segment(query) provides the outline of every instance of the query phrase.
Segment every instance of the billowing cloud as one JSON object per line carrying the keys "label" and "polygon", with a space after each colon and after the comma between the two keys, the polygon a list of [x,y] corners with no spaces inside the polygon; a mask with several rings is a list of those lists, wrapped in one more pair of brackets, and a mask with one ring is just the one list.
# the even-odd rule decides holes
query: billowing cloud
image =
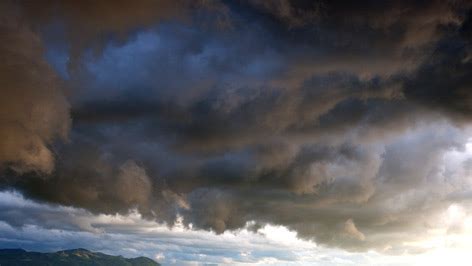
{"label": "billowing cloud", "polygon": [[223,27],[225,23],[225,8],[216,1],[188,1],[178,0],[174,1],[156,0],[145,0],[131,4],[125,0],[115,1],[102,0],[98,1],[50,1],[46,3],[31,1],[19,1],[20,8],[28,18],[31,23],[46,25],[61,22],[62,30],[55,33],[62,33],[70,49],[69,63],[72,72],[79,62],[79,58],[86,49],[93,49],[98,53],[109,37],[117,41],[124,41],[130,33],[165,20],[188,20],[191,11],[204,13],[219,10],[218,15],[214,22]]}
{"label": "billowing cloud", "polygon": [[56,138],[66,139],[70,125],[69,106],[60,87],[60,81],[54,71],[43,58],[43,47],[39,36],[29,28],[15,9],[10,9],[8,0],[0,5],[0,35],[2,39],[0,46],[0,54],[2,58],[2,63],[0,67],[0,85],[1,89],[0,106],[0,168],[9,168],[20,174],[31,171],[36,171],[50,174],[54,168],[54,156],[50,146]]}
{"label": "billowing cloud", "polygon": [[[269,225],[280,225],[297,233],[299,237],[329,246],[358,251],[373,249],[394,254],[425,251],[403,243],[427,236],[434,220],[453,203],[466,206],[472,191],[470,176],[470,55],[471,5],[466,1],[443,1],[345,4],[337,1],[304,2],[300,1],[244,1],[225,3],[215,1],[189,2],[143,1],[130,8],[126,1],[108,8],[106,2],[56,2],[47,3],[21,3],[14,5],[24,19],[6,23],[4,29],[19,45],[2,44],[2,55],[22,64],[5,64],[12,71],[1,80],[25,89],[21,97],[15,89],[5,90],[1,121],[0,161],[5,167],[1,187],[19,191],[34,200],[83,209],[98,215],[126,215],[133,209],[144,219],[202,229],[222,233],[243,228],[254,230]],[[54,141],[69,131],[69,108],[73,122],[67,143]],[[32,28],[31,22],[38,23],[39,30]]]}

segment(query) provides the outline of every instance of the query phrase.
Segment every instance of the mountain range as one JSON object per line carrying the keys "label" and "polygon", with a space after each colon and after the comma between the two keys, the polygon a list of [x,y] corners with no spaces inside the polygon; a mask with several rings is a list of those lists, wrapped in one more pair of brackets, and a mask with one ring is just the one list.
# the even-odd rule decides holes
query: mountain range
{"label": "mountain range", "polygon": [[20,249],[0,249],[0,266],[48,266],[64,265],[71,266],[125,266],[158,266],[160,264],[147,257],[127,258],[120,256],[113,256],[98,252],[94,252],[84,249],[79,249],[65,250],[51,253],[31,252]]}

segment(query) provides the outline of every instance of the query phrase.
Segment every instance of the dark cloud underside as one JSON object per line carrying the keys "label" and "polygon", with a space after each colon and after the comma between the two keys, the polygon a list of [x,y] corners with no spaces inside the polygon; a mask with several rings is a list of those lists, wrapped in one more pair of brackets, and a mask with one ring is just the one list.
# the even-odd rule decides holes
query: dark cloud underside
{"label": "dark cloud underside", "polygon": [[[1,58],[0,143],[1,188],[18,190],[34,200],[83,208],[96,213],[126,213],[135,208],[146,218],[172,224],[179,214],[185,224],[219,232],[243,227],[248,222],[281,224],[297,231],[299,235],[329,245],[352,249],[380,249],[403,242],[404,234],[425,231],[425,224],[458,193],[466,193],[469,189],[456,173],[467,168],[466,162],[452,170],[443,159],[450,151],[463,151],[470,135],[472,96],[471,4],[467,1],[280,1],[273,1],[84,1],[15,1],[3,3],[0,13]],[[3,216],[2,220],[15,226],[22,226]]]}

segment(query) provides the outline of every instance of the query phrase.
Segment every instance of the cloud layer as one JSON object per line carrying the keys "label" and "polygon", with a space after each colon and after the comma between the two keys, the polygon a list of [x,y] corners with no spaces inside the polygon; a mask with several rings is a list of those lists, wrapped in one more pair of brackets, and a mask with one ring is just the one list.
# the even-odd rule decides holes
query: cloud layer
{"label": "cloud layer", "polygon": [[[0,102],[0,164],[2,168],[1,188],[17,190],[33,200],[85,209],[95,214],[125,215],[134,209],[144,218],[173,225],[180,216],[182,225],[221,233],[246,227],[250,220],[256,229],[269,224],[282,225],[317,243],[352,250],[375,250],[394,253],[419,252],[401,244],[407,239],[426,236],[436,216],[454,202],[468,202],[471,189],[470,117],[471,113],[471,5],[466,1],[397,1],[393,3],[345,3],[341,1],[282,1],[195,2],[144,1],[132,6],[126,1],[110,6],[108,1],[60,1],[47,3],[15,2],[3,4],[0,34],[7,39],[0,46],[0,55],[7,60],[0,78],[3,87]],[[5,214],[2,221],[14,221]]]}

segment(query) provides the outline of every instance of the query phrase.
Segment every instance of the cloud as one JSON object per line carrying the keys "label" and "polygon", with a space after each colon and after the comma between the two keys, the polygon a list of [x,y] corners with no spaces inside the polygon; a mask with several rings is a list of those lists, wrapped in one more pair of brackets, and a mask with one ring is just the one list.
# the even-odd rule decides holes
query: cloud
{"label": "cloud", "polygon": [[138,3],[130,4],[126,1],[115,1],[101,0],[99,1],[51,1],[47,3],[40,3],[28,1],[20,1],[19,5],[30,21],[30,22],[45,25],[58,22],[63,23],[65,39],[70,48],[70,62],[71,70],[74,70],[80,62],[80,57],[85,49],[94,49],[98,52],[102,46],[106,43],[106,38],[112,36],[117,40],[125,40],[129,34],[134,31],[142,29],[158,23],[164,20],[183,20],[188,19],[192,12],[200,12],[204,13],[208,11],[215,10],[220,11],[219,23],[224,24],[224,10],[219,10],[224,7],[216,1],[160,1],[145,0]]}
{"label": "cloud", "polygon": [[[184,228],[182,224],[176,224],[172,229],[165,225],[144,220],[136,211],[125,216],[119,215],[94,215],[82,209],[68,208],[35,203],[25,199],[17,193],[1,192],[0,197],[2,201],[2,208],[8,211],[2,213],[0,226],[1,230],[0,246],[14,246],[29,249],[40,249],[44,251],[50,251],[59,248],[74,248],[78,246],[83,246],[111,254],[118,254],[131,257],[139,255],[144,255],[158,259],[162,263],[177,265],[201,263],[239,264],[248,263],[256,264],[268,259],[278,263],[289,263],[294,260],[302,259],[303,254],[309,254],[317,246],[313,243],[301,240],[296,237],[296,233],[281,227],[271,226],[265,226],[258,232],[254,232],[244,229],[219,235],[206,231]],[[27,215],[30,219],[21,219],[15,221],[22,221],[22,225],[16,224],[14,219]],[[44,241],[45,245],[38,246],[35,241]],[[315,261],[320,259],[318,257],[305,258]],[[286,238],[277,237],[283,232]],[[128,244],[124,244],[123,239],[128,239]],[[340,257],[349,255],[341,252]],[[57,223],[51,227],[50,221]],[[80,227],[77,226],[77,221],[81,221]],[[56,219],[59,215],[64,219]]]}
{"label": "cloud", "polygon": [[[265,265],[269,263],[277,265],[298,265],[302,264],[319,265],[339,265],[368,264],[374,261],[384,265],[423,264],[433,261],[442,262],[451,261],[458,265],[465,265],[470,246],[461,238],[454,238],[445,231],[452,222],[463,225],[470,235],[469,215],[464,215],[462,206],[452,205],[444,210],[439,217],[435,218],[435,231],[428,236],[433,239],[403,243],[412,247],[424,245],[430,245],[439,239],[443,240],[446,236],[450,242],[463,248],[459,251],[449,250],[444,246],[436,246],[426,253],[418,254],[405,253],[401,256],[387,256],[372,250],[367,257],[365,253],[351,253],[343,250],[321,247],[312,242],[299,239],[296,232],[282,226],[266,225],[254,231],[252,222],[247,223],[242,229],[226,232],[220,235],[207,231],[185,228],[180,222],[171,228],[165,225],[142,219],[138,212],[133,211],[126,215],[94,215],[82,209],[40,204],[24,198],[19,193],[0,192],[1,206],[8,212],[2,212],[0,226],[0,247],[14,247],[46,252],[55,251],[59,249],[83,247],[110,254],[123,255],[127,257],[146,256],[157,259],[161,263],[171,265],[193,265],[201,263],[214,263],[222,265]],[[348,219],[340,229],[346,228],[348,232],[359,232],[352,219]],[[22,222],[21,226],[15,223],[13,219],[26,216],[30,218],[17,220]],[[77,221],[81,221],[79,227]]]}
{"label": "cloud", "polygon": [[36,171],[49,174],[53,171],[55,161],[51,145],[56,138],[66,139],[70,127],[69,106],[61,89],[61,84],[53,69],[48,64],[42,56],[44,50],[39,36],[28,27],[15,9],[10,9],[9,2],[2,3],[0,31],[3,40],[0,45],[0,53],[3,62],[0,68],[0,79],[2,90],[0,102],[0,167],[9,168],[20,174],[31,171]]}
{"label": "cloud", "polygon": [[472,100],[470,93],[471,84],[470,73],[470,68],[471,64],[470,57],[471,49],[472,13],[469,11],[465,16],[463,24],[453,33],[449,33],[436,47],[433,56],[423,63],[419,70],[412,78],[407,81],[405,90],[406,96],[425,105],[448,114],[461,122],[470,120],[470,108]]}
{"label": "cloud", "polygon": [[[417,252],[420,248],[402,245],[407,239],[428,234],[428,224],[453,201],[467,202],[471,184],[467,177],[470,139],[468,83],[470,47],[470,5],[466,2],[432,1],[428,2],[402,1],[394,3],[344,4],[335,1],[305,6],[296,1],[280,1],[269,4],[256,1],[231,3],[201,2],[195,11],[187,3],[144,1],[133,7],[118,4],[106,9],[106,1],[95,4],[66,2],[20,4],[25,21],[40,23],[38,34],[31,30],[31,25],[5,24],[5,32],[19,40],[17,46],[2,44],[6,54],[26,61],[25,65],[12,65],[12,72],[20,71],[15,82],[25,82],[25,97],[7,89],[4,107],[15,123],[10,126],[10,116],[1,117],[5,144],[0,148],[0,161],[8,168],[1,182],[2,188],[15,190],[36,201],[67,206],[107,217],[128,214],[133,210],[146,221],[213,231],[220,234],[245,228],[250,221],[254,231],[269,225],[281,225],[298,236],[327,246],[359,251],[372,249],[389,253]],[[55,78],[51,86],[37,86],[43,78],[56,75],[44,60],[42,49],[24,55],[22,45],[41,44],[41,37],[49,58],[62,58],[75,69],[55,64],[67,89],[67,102]],[[230,23],[223,29],[192,22],[204,21],[200,12],[210,12],[210,20],[223,16]],[[47,33],[55,22],[64,30],[56,40]],[[44,66],[45,74],[37,75],[29,71]],[[68,131],[69,139],[65,144],[54,140],[65,136]],[[69,104],[73,123],[69,133]],[[45,222],[32,217],[32,224]],[[188,16],[192,23],[177,18]]]}
{"label": "cloud", "polygon": [[357,229],[357,228],[352,219],[348,219],[344,224],[343,230],[345,234],[346,233],[348,237],[352,237],[359,240],[365,240],[365,235]]}

